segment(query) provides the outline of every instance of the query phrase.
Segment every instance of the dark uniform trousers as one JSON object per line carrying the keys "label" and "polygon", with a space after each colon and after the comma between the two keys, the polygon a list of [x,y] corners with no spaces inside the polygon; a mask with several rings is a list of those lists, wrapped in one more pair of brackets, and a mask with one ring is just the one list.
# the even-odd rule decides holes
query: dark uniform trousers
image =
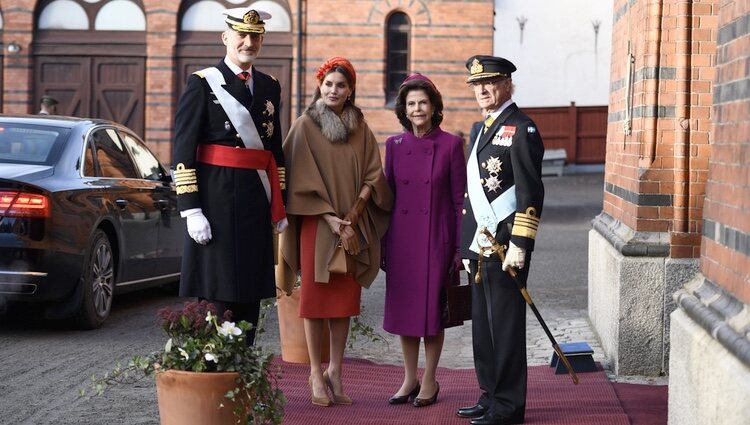
{"label": "dark uniform trousers", "polygon": [[[493,413],[507,417],[518,418],[521,423],[524,417],[527,385],[526,328],[526,304],[517,286],[507,273],[502,270],[502,263],[494,256],[482,260],[481,284],[473,285],[472,314],[472,330],[475,370],[482,393],[478,403]],[[524,269],[517,270],[520,281],[525,282],[528,275],[531,253],[527,251]],[[472,283],[477,270],[477,261],[471,260],[470,265]]]}
{"label": "dark uniform trousers", "polygon": [[[237,303],[212,300],[205,300],[214,305],[217,311],[217,315],[221,317],[225,311],[230,310],[232,313],[232,321],[238,322],[244,320],[252,324],[253,326],[251,330],[247,332],[246,339],[246,344],[249,346],[253,345],[260,312],[260,302],[241,303]],[[199,298],[199,300],[204,300],[204,298]]]}

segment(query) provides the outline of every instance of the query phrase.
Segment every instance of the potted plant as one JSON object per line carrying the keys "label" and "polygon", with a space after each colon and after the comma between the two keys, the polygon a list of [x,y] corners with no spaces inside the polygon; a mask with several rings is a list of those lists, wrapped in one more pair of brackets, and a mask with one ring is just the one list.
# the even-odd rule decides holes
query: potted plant
{"label": "potted plant", "polygon": [[125,368],[118,366],[112,373],[92,378],[92,388],[100,395],[109,384],[132,381],[147,376],[155,376],[156,380],[161,425],[180,424],[281,424],[283,417],[283,409],[286,399],[277,384],[277,377],[271,365],[273,354],[266,354],[261,347],[247,346],[245,336],[252,325],[246,321],[232,322],[230,311],[222,317],[217,316],[215,306],[205,301],[185,302],[181,309],[163,308],[158,313],[161,324],[168,337],[163,349],[144,356],[134,356]]}

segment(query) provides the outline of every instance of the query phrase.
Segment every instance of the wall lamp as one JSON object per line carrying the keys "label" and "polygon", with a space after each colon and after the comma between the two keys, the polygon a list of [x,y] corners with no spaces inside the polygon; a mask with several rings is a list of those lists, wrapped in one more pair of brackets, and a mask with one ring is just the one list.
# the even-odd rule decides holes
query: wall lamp
{"label": "wall lamp", "polygon": [[13,41],[6,46],[6,51],[10,54],[16,54],[20,52],[22,48],[17,42]]}

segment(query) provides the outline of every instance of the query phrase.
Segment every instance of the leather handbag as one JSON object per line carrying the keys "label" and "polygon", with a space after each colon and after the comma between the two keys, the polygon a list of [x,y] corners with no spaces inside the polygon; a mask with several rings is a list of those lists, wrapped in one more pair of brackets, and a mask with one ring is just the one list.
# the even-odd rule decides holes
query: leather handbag
{"label": "leather handbag", "polygon": [[460,285],[444,286],[441,299],[443,309],[442,320],[444,328],[446,328],[463,325],[463,321],[471,320],[472,312],[472,286],[468,285]]}
{"label": "leather handbag", "polygon": [[353,273],[355,265],[354,258],[346,252],[342,244],[340,238],[335,249],[332,257],[328,264],[328,271],[331,273],[342,274]]}

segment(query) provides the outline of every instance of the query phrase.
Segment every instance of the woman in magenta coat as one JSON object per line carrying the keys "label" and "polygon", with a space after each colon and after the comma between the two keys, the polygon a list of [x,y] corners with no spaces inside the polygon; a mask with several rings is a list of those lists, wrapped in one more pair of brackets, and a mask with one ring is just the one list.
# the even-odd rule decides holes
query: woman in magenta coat
{"label": "woman in magenta coat", "polygon": [[[436,402],[439,389],[435,374],[444,341],[444,328],[442,322],[441,292],[444,286],[458,284],[458,272],[462,267],[458,253],[461,217],[466,179],[463,139],[441,130],[443,104],[441,95],[432,82],[424,75],[414,74],[406,78],[400,89],[395,106],[396,115],[406,131],[387,139],[384,170],[389,184],[395,196],[390,228],[384,239],[386,282],[386,296],[383,328],[387,331],[400,336],[404,360],[404,379],[402,385],[388,403],[401,404],[412,401],[417,408]],[[420,383],[417,377],[417,365],[421,337],[425,343],[425,370]]]}

